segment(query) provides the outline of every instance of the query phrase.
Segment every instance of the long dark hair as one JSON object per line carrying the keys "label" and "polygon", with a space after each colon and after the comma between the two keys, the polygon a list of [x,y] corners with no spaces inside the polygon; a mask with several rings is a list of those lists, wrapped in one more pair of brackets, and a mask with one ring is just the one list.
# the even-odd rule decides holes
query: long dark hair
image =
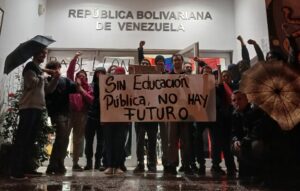
{"label": "long dark hair", "polygon": [[94,97],[97,98],[99,97],[99,80],[97,76],[97,73],[100,71],[95,71],[93,76],[92,83]]}
{"label": "long dark hair", "polygon": [[76,73],[76,77],[79,77],[77,76],[81,73],[83,73],[87,79],[87,74],[85,70],[83,69],[82,69]]}

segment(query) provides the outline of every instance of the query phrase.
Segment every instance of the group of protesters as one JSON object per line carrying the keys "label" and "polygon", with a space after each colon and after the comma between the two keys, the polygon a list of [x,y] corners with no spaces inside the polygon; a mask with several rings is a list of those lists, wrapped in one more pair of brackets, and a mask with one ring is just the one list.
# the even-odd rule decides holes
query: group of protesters
{"label": "group of protesters", "polygon": [[[125,145],[126,137],[132,124],[123,122],[108,122],[104,123],[100,121],[99,76],[107,74],[112,75],[125,75],[125,68],[116,66],[107,70],[103,67],[96,68],[91,84],[88,83],[86,71],[81,70],[75,74],[75,67],[77,60],[81,53],[77,52],[68,67],[67,77],[62,77],[60,72],[61,64],[57,61],[51,61],[47,63],[45,69],[41,69],[40,64],[44,62],[48,51],[45,49],[35,54],[32,61],[28,63],[23,70],[24,84],[23,95],[19,103],[20,113],[20,118],[13,151],[11,177],[17,179],[23,179],[30,175],[41,175],[34,169],[29,168],[28,163],[32,156],[32,149],[42,119],[41,115],[45,107],[55,130],[55,139],[46,174],[63,174],[67,171],[64,162],[67,155],[67,150],[69,143],[69,136],[73,131],[73,171],[79,171],[96,169],[102,171],[106,174],[123,174],[127,169],[125,165],[126,158]],[[212,157],[211,173],[215,176],[236,176],[239,169],[239,176],[259,176],[263,174],[268,152],[268,136],[273,132],[266,128],[273,126],[274,121],[258,107],[248,102],[246,94],[239,90],[239,81],[243,72],[250,68],[250,58],[244,40],[239,35],[238,39],[241,43],[243,60],[235,65],[229,65],[228,70],[221,71],[220,67],[215,71],[199,58],[193,58],[197,64],[197,73],[205,75],[216,75],[216,122],[135,122],[137,165],[133,171],[135,173],[141,173],[145,171],[144,156],[147,152],[147,171],[153,173],[157,172],[157,139],[160,138],[161,142],[163,172],[167,174],[177,174],[177,167],[181,164],[179,171],[189,175],[193,174],[206,175],[206,159],[203,134],[208,128],[211,142]],[[192,67],[190,63],[185,63],[182,55],[176,54],[172,56],[173,70],[168,72],[164,68],[165,60],[163,56],[159,55],[155,57],[155,65],[163,67],[161,74],[183,74],[190,75]],[[265,59],[259,47],[253,39],[247,42],[255,47],[259,61]],[[144,63],[143,52],[144,41],[141,41],[139,49],[139,63]],[[86,163],[83,168],[79,163],[79,158],[85,153]],[[267,59],[280,59],[274,52]],[[220,165],[224,155],[226,172]],[[239,167],[236,167],[234,156],[238,159]],[[96,135],[96,151],[93,150]],[[49,76],[44,78],[44,72]],[[180,153],[181,162],[179,161],[179,149]],[[147,142],[145,137],[147,133]]]}

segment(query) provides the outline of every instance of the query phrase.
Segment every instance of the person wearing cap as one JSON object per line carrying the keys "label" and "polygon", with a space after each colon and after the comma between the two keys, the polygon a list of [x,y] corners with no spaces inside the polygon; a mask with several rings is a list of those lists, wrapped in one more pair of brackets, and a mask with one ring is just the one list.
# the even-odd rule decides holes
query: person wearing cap
{"label": "person wearing cap", "polygon": [[105,75],[107,70],[103,67],[97,67],[94,72],[94,73],[91,86],[92,86],[93,92],[93,101],[88,110],[87,121],[85,131],[85,143],[86,141],[85,147],[86,165],[83,170],[89,170],[93,169],[93,157],[94,153],[93,150],[94,138],[96,134],[97,139],[95,157],[94,169],[97,169],[102,171],[105,170],[103,164],[103,149],[104,145],[103,130],[103,126],[101,122],[100,121],[100,112],[99,89],[99,79],[100,75]]}
{"label": "person wearing cap", "polygon": [[125,75],[125,69],[122,67],[116,67],[113,73],[113,74],[118,75]]}
{"label": "person wearing cap", "polygon": [[78,84],[78,93],[71,94],[69,95],[70,107],[70,121],[69,126],[73,129],[72,134],[73,132],[73,165],[72,169],[75,171],[82,171],[83,169],[78,163],[80,157],[83,153],[84,135],[87,116],[88,106],[93,103],[93,99],[92,90],[88,83],[87,78],[87,74],[83,69],[76,73],[75,78],[74,79],[75,68],[78,58],[82,54],[79,52],[77,52],[72,60],[69,65],[67,72],[67,78],[68,78]]}

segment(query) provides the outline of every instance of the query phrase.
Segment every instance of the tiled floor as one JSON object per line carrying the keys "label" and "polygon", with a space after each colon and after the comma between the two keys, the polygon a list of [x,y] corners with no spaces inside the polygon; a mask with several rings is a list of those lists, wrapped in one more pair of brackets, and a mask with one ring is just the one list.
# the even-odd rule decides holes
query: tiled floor
{"label": "tiled floor", "polygon": [[[18,181],[9,179],[4,177],[0,178],[0,190],[15,191],[29,191],[33,190],[46,191],[67,191],[71,190],[86,191],[95,191],[118,190],[133,191],[137,190],[146,191],[163,191],[168,190],[193,191],[197,190],[214,191],[218,191],[255,190],[260,191],[275,190],[300,190],[300,188],[297,181],[291,181],[283,185],[279,183],[275,188],[268,187],[261,183],[256,183],[252,180],[246,180],[242,181],[235,178],[219,177],[213,178],[208,169],[206,176],[193,175],[189,176],[179,173],[176,175],[164,175],[161,170],[157,173],[148,173],[134,174],[131,167],[124,175],[106,175],[102,172],[96,170],[80,172],[73,172],[69,166],[68,171],[64,176],[52,175],[51,176],[45,175],[41,177],[29,178],[28,180]],[[39,168],[39,172],[45,172],[46,167]]]}
{"label": "tiled floor", "polygon": [[[170,191],[176,190],[183,191],[194,191],[198,190],[209,191],[235,191],[239,190],[244,191],[252,190],[257,191],[281,190],[285,191],[288,190],[299,191],[300,187],[299,180],[275,181],[275,185],[271,187],[265,184],[251,179],[243,180],[238,180],[237,178],[217,177],[212,177],[210,172],[211,160],[207,158],[206,165],[207,167],[205,176],[193,175],[184,175],[183,173],[179,173],[176,175],[167,175],[162,172],[163,167],[159,164],[157,173],[146,173],[134,174],[133,171],[134,167],[128,167],[128,171],[123,175],[106,175],[102,172],[95,170],[79,172],[73,172],[71,168],[72,164],[72,158],[67,157],[65,161],[67,172],[65,175],[45,175],[47,164],[45,161],[44,166],[40,167],[37,171],[44,173],[42,177],[32,177],[26,180],[19,181],[13,180],[7,177],[0,177],[0,191],[71,191],[105,191],[109,190],[118,191]],[[85,160],[83,156],[78,163],[82,165],[85,164]],[[225,168],[224,161],[220,165]]]}

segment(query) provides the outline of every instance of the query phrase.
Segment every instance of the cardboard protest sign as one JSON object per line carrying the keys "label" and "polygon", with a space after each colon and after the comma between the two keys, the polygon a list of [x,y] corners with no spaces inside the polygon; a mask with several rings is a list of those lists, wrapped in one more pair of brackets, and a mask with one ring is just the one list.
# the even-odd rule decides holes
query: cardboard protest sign
{"label": "cardboard protest sign", "polygon": [[129,74],[161,74],[162,72],[162,68],[163,70],[162,66],[158,66],[146,65],[129,65]]}
{"label": "cardboard protest sign", "polygon": [[143,74],[144,75],[137,74],[133,75],[100,75],[100,94],[101,122],[128,122],[137,121],[141,122],[160,121],[216,121],[215,79],[213,75],[187,75],[183,74],[179,75]]}

